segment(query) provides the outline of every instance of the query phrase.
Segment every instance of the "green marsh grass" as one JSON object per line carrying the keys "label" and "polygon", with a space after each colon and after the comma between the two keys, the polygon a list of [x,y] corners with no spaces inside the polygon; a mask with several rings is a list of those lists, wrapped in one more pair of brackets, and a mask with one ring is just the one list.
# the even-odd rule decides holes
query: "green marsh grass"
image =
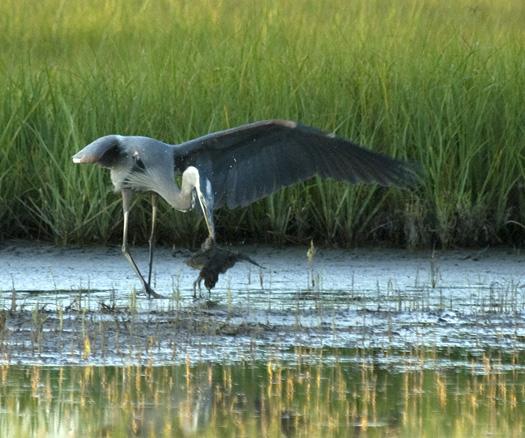
{"label": "green marsh grass", "polygon": [[[525,235],[524,179],[525,113],[522,108],[525,95],[525,7],[521,0],[397,1],[371,0],[320,2],[312,0],[212,1],[205,0],[162,2],[111,0],[79,1],[46,0],[36,4],[28,0],[4,0],[0,6],[0,238],[38,238],[63,243],[117,241],[121,233],[120,200],[111,191],[108,173],[94,167],[73,166],[70,156],[93,139],[109,133],[150,136],[174,143],[212,131],[259,119],[289,117],[354,140],[377,150],[421,163],[424,173],[421,186],[413,191],[352,186],[316,179],[286,190],[246,209],[218,213],[219,234],[223,240],[252,240],[270,242],[316,242],[343,245],[375,241],[412,246],[434,244],[447,246],[521,241]],[[159,228],[161,243],[198,244],[205,235],[204,224],[195,215],[175,213],[162,206]],[[132,233],[135,242],[147,242],[149,221],[148,204],[139,200],[133,216]]]}

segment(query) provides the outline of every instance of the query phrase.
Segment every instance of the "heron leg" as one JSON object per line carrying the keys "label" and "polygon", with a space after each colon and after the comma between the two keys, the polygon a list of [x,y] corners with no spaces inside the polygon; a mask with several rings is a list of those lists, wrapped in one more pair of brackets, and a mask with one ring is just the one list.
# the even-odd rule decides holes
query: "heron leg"
{"label": "heron leg", "polygon": [[127,239],[129,214],[131,203],[132,192],[129,190],[122,190],[123,210],[124,223],[123,226],[123,235],[122,252],[135,272],[139,278],[142,284],[145,291],[149,297],[157,298],[161,298],[162,296],[152,290],[148,283],[146,283],[132,256],[128,249]]}
{"label": "heron leg", "polygon": [[151,232],[149,240],[149,261],[148,280],[146,284],[151,285],[152,268],[153,262],[153,255],[155,243],[155,229],[157,210],[157,206],[156,202],[157,198],[155,193],[152,193],[151,196],[152,215],[151,216]]}

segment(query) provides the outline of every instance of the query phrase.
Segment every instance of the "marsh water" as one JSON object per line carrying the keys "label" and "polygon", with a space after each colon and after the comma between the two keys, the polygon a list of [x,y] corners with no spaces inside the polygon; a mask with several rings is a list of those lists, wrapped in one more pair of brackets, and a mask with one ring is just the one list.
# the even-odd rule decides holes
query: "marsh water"
{"label": "marsh water", "polygon": [[[137,280],[117,248],[64,248],[15,242],[0,248],[0,297],[2,309],[0,316],[0,436],[381,436],[523,436],[525,411],[525,256],[512,249],[439,252],[413,252],[398,250],[319,250],[308,258],[306,248],[236,247],[266,268],[240,263],[223,275],[209,297],[206,291],[195,301],[192,296],[196,272],[183,263],[190,253],[159,248],[156,254],[154,287],[165,299],[148,300],[141,292]],[[139,264],[145,268],[148,251],[143,247],[135,250]]]}

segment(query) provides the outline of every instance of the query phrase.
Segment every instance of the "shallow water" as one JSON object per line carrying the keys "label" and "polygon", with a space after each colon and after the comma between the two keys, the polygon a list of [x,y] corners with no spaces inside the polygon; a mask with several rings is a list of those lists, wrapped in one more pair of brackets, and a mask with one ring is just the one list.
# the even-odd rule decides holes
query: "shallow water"
{"label": "shallow water", "polygon": [[423,437],[481,436],[516,437],[522,436],[525,417],[525,375],[520,373],[505,373],[477,375],[467,371],[406,371],[402,373],[391,372],[371,365],[325,365],[320,360],[319,364],[287,366],[278,362],[225,365],[198,365],[118,367],[3,367],[1,371],[2,385],[0,389],[0,436],[144,436],[151,437],[192,436],[347,437],[351,436],[388,437],[406,436]]}
{"label": "shallow water", "polygon": [[[458,251],[437,253],[394,250],[319,250],[310,264],[304,248],[282,249],[250,247],[237,248],[267,268],[262,270],[241,262],[223,276],[209,298],[193,300],[193,283],[198,273],[182,263],[190,254],[159,249],[156,260],[155,290],[168,298],[151,301],[140,293],[138,281],[117,248],[59,248],[17,242],[0,248],[0,360],[4,385],[1,396],[0,432],[17,430],[20,436],[65,434],[89,424],[91,434],[155,436],[199,432],[213,436],[219,431],[226,436],[253,435],[250,431],[266,431],[266,436],[350,436],[364,433],[368,436],[439,436],[492,434],[519,437],[523,429],[525,382],[525,325],[524,256],[512,250]],[[146,248],[135,250],[140,266],[147,264]]]}
{"label": "shallow water", "polygon": [[[418,349],[442,352],[458,349],[469,355],[480,356],[489,349],[520,355],[525,351],[525,257],[511,250],[430,253],[395,250],[319,250],[311,265],[306,256],[306,248],[281,249],[248,247],[240,249],[267,268],[262,270],[241,262],[221,277],[209,300],[193,300],[193,283],[198,273],[183,264],[188,255],[161,249],[156,252],[155,289],[169,298],[149,300],[138,289],[139,283],[117,248],[59,249],[53,247],[16,244],[0,250],[0,304],[4,310],[5,327],[0,334],[0,351],[7,361],[28,364],[134,364],[152,360],[157,364],[182,363],[189,354],[193,361],[294,360],[294,348],[298,346],[319,349],[389,350],[403,353]],[[147,258],[146,248],[136,250],[139,265],[145,266]],[[384,356],[383,362],[407,366],[406,360]],[[468,359],[453,359],[457,365],[469,367]],[[450,361],[437,358],[436,367]],[[89,355],[83,351],[88,339],[90,344]],[[352,356],[343,360],[356,361]]]}

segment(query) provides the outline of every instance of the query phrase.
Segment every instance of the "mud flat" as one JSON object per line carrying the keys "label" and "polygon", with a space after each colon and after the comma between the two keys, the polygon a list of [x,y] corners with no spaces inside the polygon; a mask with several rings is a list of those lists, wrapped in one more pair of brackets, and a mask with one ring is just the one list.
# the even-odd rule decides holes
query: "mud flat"
{"label": "mud flat", "polygon": [[[140,291],[138,282],[117,248],[58,248],[24,242],[5,245],[0,251],[1,318],[0,351],[4,363],[61,365],[66,364],[120,365],[153,363],[160,364],[264,360],[302,361],[311,360],[359,362],[372,359],[376,363],[394,367],[419,367],[415,351],[434,351],[435,357],[424,362],[425,367],[479,367],[479,363],[471,359],[495,350],[519,358],[525,351],[525,327],[524,256],[513,250],[457,251],[432,253],[395,250],[318,250],[312,263],[306,257],[306,248],[286,248],[246,247],[238,248],[264,266],[264,271],[241,262],[223,276],[209,298],[205,290],[201,300],[193,300],[193,282],[198,272],[183,264],[189,253],[158,249],[155,267],[155,289],[167,298],[150,300]],[[135,250],[140,266],[146,266],[147,252],[144,247]],[[521,367],[522,361],[507,362],[503,359],[499,365],[503,369]]]}

